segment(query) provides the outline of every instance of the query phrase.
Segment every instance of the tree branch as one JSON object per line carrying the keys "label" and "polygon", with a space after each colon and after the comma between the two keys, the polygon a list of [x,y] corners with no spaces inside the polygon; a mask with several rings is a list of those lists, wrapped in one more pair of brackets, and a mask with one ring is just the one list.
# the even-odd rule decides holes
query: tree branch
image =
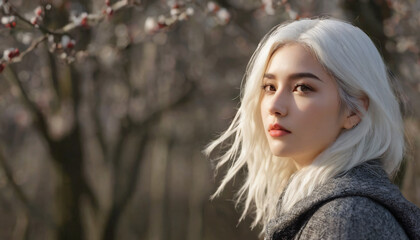
{"label": "tree branch", "polygon": [[53,141],[49,135],[47,122],[41,111],[38,109],[34,102],[30,99],[17,75],[14,70],[12,66],[10,66],[5,69],[5,75],[6,79],[8,79],[12,86],[16,86],[19,91],[19,93],[21,96],[24,103],[34,118],[35,122],[35,124],[43,137],[45,138],[45,139],[51,148],[53,144]]}
{"label": "tree branch", "polygon": [[0,146],[0,165],[3,170],[8,181],[13,191],[16,195],[17,197],[23,205],[26,211],[31,215],[44,222],[49,228],[54,229],[56,228],[56,224],[53,222],[52,217],[49,216],[41,212],[38,208],[31,204],[29,200],[25,194],[19,186],[14,180],[12,171],[8,165],[4,156],[2,148]]}
{"label": "tree branch", "polygon": [[54,105],[56,106],[60,106],[61,104],[61,96],[59,80],[57,66],[56,61],[53,54],[50,52],[48,51],[46,52],[47,56],[49,65],[50,75],[51,79],[52,87],[53,88],[58,102]]}
{"label": "tree branch", "polygon": [[[127,187],[122,189],[122,193],[120,198],[114,195],[114,197],[111,208],[110,213],[106,221],[102,237],[103,240],[108,240],[115,239],[115,232],[117,228],[120,217],[127,205],[129,201],[132,197],[135,191],[134,191],[137,185],[139,167],[144,155],[146,145],[146,141],[148,137],[148,129],[144,129],[146,130],[141,134],[139,148],[137,149],[133,165],[130,167],[130,171],[128,173]],[[114,184],[115,186],[119,184]]]}
{"label": "tree branch", "polygon": [[[94,126],[95,134],[98,140],[105,162],[108,162],[109,158],[109,151],[105,137],[101,120],[100,113],[100,104],[102,95],[100,93],[103,91],[99,91],[101,88],[101,83],[100,85],[98,81],[95,81],[96,77],[94,77],[94,89],[95,89],[99,90],[97,94],[93,94],[93,99],[92,104],[93,104],[91,112],[92,118],[94,122]],[[95,60],[96,62],[96,57]]]}
{"label": "tree branch", "polygon": [[29,47],[18,56],[12,59],[10,62],[13,63],[21,62],[23,58],[24,57],[30,52],[34,50],[37,46],[48,38],[48,35],[44,35],[38,38],[34,41],[32,43]]}
{"label": "tree branch", "polygon": [[162,113],[179,105],[188,100],[192,95],[196,87],[194,82],[190,80],[187,79],[187,85],[189,84],[190,85],[186,91],[179,96],[174,101],[170,101],[161,106],[139,122],[135,122],[133,126],[136,129],[143,128],[141,127],[148,126],[153,122],[160,117]]}
{"label": "tree branch", "polygon": [[[190,97],[194,91],[195,86],[193,82],[189,80],[190,88],[179,96],[173,101],[168,102],[160,107],[140,122],[133,122],[128,118],[121,123],[121,133],[118,140],[116,150],[112,159],[113,165],[114,179],[113,200],[111,209],[106,222],[102,238],[104,240],[111,240],[115,238],[115,231],[120,217],[132,197],[137,184],[139,166],[144,155],[146,143],[145,142],[148,137],[148,132],[152,124],[165,112],[185,102]],[[133,164],[130,168],[131,170],[128,174],[128,185],[121,190],[120,181],[120,162],[122,150],[124,143],[131,132],[141,135],[139,148],[137,150]],[[116,195],[119,190],[123,194]]]}
{"label": "tree branch", "polygon": [[[74,22],[72,22],[59,29],[55,30],[51,30],[47,28],[42,25],[38,24],[38,28],[44,35],[34,41],[29,48],[28,48],[18,56],[12,59],[9,63],[14,63],[21,62],[24,56],[35,49],[40,43],[47,39],[49,35],[60,36],[67,34],[72,30],[80,26],[81,25]],[[141,3],[131,0],[122,0],[117,2],[111,6],[112,11],[118,11],[122,9],[127,6],[141,6]],[[105,19],[106,15],[102,13],[92,13],[87,15],[88,20],[97,24]],[[6,3],[10,8],[11,13],[19,19],[35,28],[36,28],[31,22],[24,17],[8,2]]]}

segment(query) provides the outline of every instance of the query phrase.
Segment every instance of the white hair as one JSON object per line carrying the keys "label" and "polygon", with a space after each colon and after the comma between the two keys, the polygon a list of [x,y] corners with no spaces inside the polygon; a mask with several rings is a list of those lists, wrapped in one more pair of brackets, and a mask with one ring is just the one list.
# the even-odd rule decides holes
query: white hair
{"label": "white hair", "polygon": [[[303,19],[274,27],[262,40],[248,63],[241,89],[241,105],[229,128],[219,137],[208,145],[204,152],[208,155],[219,145],[229,139],[232,140],[228,150],[218,159],[216,169],[231,161],[231,165],[217,190],[211,198],[218,196],[229,181],[244,167],[247,171],[247,176],[237,195],[237,204],[244,201],[244,208],[240,222],[252,208],[256,217],[251,227],[261,224],[264,232],[267,221],[275,217],[277,211],[285,212],[290,210],[296,202],[311,194],[315,187],[337,175],[343,173],[364,162],[373,159],[380,159],[383,168],[390,176],[396,172],[402,160],[404,151],[404,130],[402,118],[397,99],[391,88],[390,79],[383,61],[377,49],[367,35],[360,29],[348,23],[332,19]],[[324,67],[336,79],[341,103],[341,110],[348,109],[358,114],[361,120],[355,128],[342,131],[338,137],[330,146],[317,156],[310,165],[297,170],[291,159],[274,156],[271,152],[263,128],[260,108],[262,79],[270,57],[275,50],[287,43],[298,43],[310,49]],[[365,109],[361,98],[368,99],[368,110]],[[282,204],[278,206],[279,196],[284,193]]]}

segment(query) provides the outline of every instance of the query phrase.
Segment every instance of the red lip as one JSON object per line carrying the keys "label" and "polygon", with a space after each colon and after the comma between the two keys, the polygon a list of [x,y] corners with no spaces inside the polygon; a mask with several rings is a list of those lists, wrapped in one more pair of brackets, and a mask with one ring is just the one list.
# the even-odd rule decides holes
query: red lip
{"label": "red lip", "polygon": [[290,131],[280,125],[276,123],[277,124],[269,124],[269,134],[273,137],[278,137],[286,135],[291,133]]}
{"label": "red lip", "polygon": [[269,124],[269,131],[272,130],[282,130],[286,131],[290,133],[291,132],[279,124],[275,123],[277,124]]}

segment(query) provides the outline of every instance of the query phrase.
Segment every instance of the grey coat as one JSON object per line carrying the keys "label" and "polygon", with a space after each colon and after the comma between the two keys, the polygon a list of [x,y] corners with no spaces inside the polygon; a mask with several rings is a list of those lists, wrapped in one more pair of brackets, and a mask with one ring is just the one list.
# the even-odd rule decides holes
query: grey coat
{"label": "grey coat", "polygon": [[398,188],[390,182],[385,171],[380,166],[378,160],[372,160],[350,170],[345,174],[336,177],[319,187],[309,196],[298,202],[290,212],[279,216],[269,222],[266,233],[265,240],[288,239],[411,239],[420,240],[420,209],[403,197]]}

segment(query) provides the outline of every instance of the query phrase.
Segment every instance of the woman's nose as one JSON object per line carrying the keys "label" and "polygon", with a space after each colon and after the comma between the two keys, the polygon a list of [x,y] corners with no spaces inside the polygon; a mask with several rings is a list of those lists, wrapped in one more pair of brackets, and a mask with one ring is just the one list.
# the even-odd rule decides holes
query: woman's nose
{"label": "woman's nose", "polygon": [[287,115],[288,113],[288,109],[287,105],[290,100],[286,99],[288,98],[287,93],[283,92],[282,92],[278,90],[272,98],[270,102],[268,103],[270,104],[269,109],[269,113],[278,117],[283,117]]}

